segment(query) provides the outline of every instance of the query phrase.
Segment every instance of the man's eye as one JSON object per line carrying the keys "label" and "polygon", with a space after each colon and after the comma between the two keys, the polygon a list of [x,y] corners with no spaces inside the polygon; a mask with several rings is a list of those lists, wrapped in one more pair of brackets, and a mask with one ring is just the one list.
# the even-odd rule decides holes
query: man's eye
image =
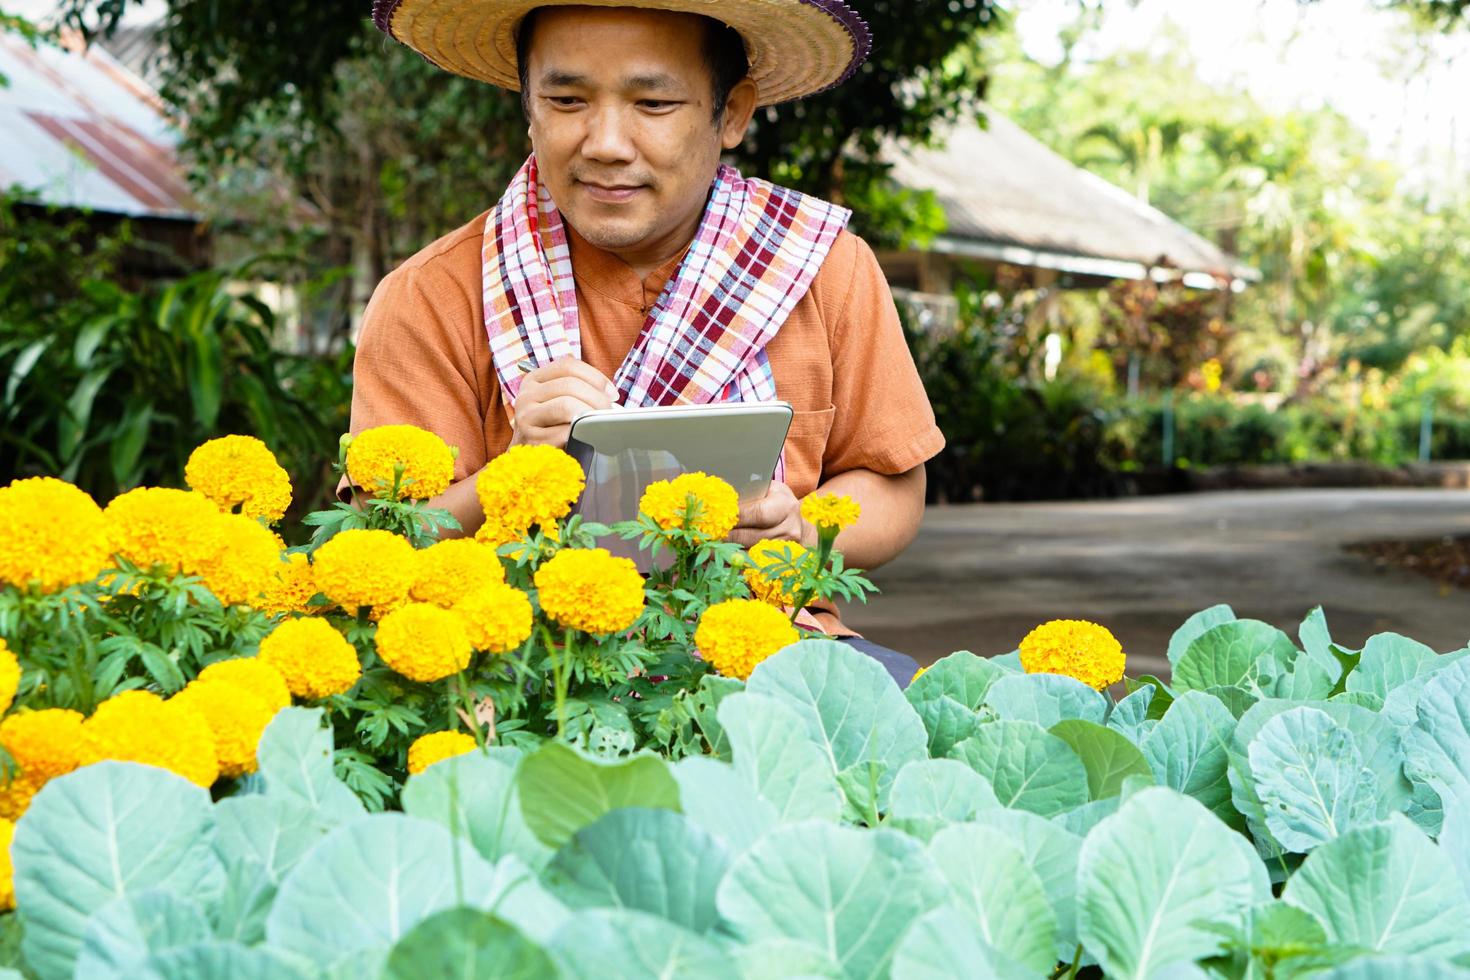
{"label": "man's eye", "polygon": [[646,99],[640,100],[639,104],[645,108],[653,110],[662,110],[674,107],[677,103],[666,100],[652,100]]}
{"label": "man's eye", "polygon": [[573,107],[578,104],[581,100],[576,97],[570,96],[552,96],[547,98],[555,106],[568,108]]}

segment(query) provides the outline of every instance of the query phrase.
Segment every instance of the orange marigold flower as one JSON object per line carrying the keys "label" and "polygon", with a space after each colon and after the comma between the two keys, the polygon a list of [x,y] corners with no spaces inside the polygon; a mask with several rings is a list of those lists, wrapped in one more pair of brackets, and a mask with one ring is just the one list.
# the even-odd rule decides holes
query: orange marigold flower
{"label": "orange marigold flower", "polygon": [[585,478],[580,464],[562,449],[544,445],[513,446],[489,462],[476,479],[477,493],[485,514],[485,523],[475,537],[483,542],[498,545],[515,541],[536,525],[547,531],[559,520],[567,515],[584,488]]}
{"label": "orange marigold flower", "polygon": [[351,529],[338,533],[317,549],[313,557],[314,576],[320,592],[352,615],[361,607],[392,606],[407,599],[417,573],[417,553],[407,540],[386,530]]}
{"label": "orange marigold flower", "polygon": [[385,425],[366,430],[351,438],[347,448],[346,464],[348,475],[355,485],[376,496],[388,497],[395,486],[395,475],[402,469],[398,481],[398,496],[402,499],[428,499],[444,492],[452,482],[454,469],[454,452],[438,435],[412,425]]}
{"label": "orange marigold flower", "polygon": [[169,703],[186,705],[198,711],[208,725],[213,736],[221,776],[236,778],[257,770],[256,749],[262,733],[274,714],[273,710],[250,690],[217,680],[202,680],[196,679],[170,699]]}
{"label": "orange marigold flower", "polygon": [[417,575],[411,591],[412,599],[448,608],[452,606],[463,596],[485,585],[504,581],[505,572],[495,549],[473,539],[462,538],[442,540],[419,552],[417,556]]}
{"label": "orange marigold flower", "polygon": [[413,741],[408,751],[408,770],[411,775],[417,775],[433,764],[448,758],[472,752],[476,747],[475,739],[467,733],[444,731],[427,734]]}
{"label": "orange marigold flower", "polygon": [[108,759],[141,763],[169,770],[204,788],[210,787],[219,776],[219,764],[212,733],[203,715],[191,705],[165,701],[150,692],[134,690],[119,694],[103,702],[81,726],[79,761],[82,766]]}
{"label": "orange marigold flower", "polygon": [[1072,620],[1054,620],[1036,627],[1020,642],[1019,655],[1024,670],[1029,673],[1054,673],[1071,677],[1097,690],[1103,690],[1123,677],[1126,658],[1119,642],[1106,628],[1088,621]]}
{"label": "orange marigold flower", "polygon": [[47,593],[91,580],[113,563],[110,527],[101,510],[87,493],[64,481],[46,477],[17,480],[0,489],[0,584],[8,583],[24,589],[34,584]]}
{"label": "orange marigold flower", "polygon": [[451,608],[459,615],[474,649],[491,653],[505,653],[523,644],[530,635],[533,624],[533,613],[528,595],[506,583],[488,583],[467,594]]}
{"label": "orange marigold flower", "polygon": [[376,632],[375,642],[379,655],[392,670],[412,680],[428,683],[444,679],[467,667],[473,651],[462,620],[457,614],[427,603],[410,603],[383,617]]}
{"label": "orange marigold flower", "polygon": [[649,485],[640,499],[639,510],[665,530],[684,529],[691,496],[696,502],[697,515],[688,528],[711,540],[723,540],[738,522],[739,497],[731,485],[720,479],[701,472],[681,474],[672,480],[655,481]]}
{"label": "orange marigold flower", "polygon": [[643,579],[630,559],[612,556],[606,549],[566,549],[558,552],[537,570],[534,577],[542,609],[550,618],[563,626],[593,634],[606,634],[620,632],[631,627],[643,610],[645,600]]}
{"label": "orange marigold flower", "polygon": [[801,517],[818,528],[842,530],[859,520],[861,510],[860,505],[850,497],[830,493],[819,495],[810,495],[801,502]]}
{"label": "orange marigold flower", "polygon": [[289,476],[263,442],[253,436],[230,435],[206,441],[192,452],[185,467],[185,480],[191,488],[207,497],[224,511],[231,512],[238,506],[242,515],[251,518],[262,518],[271,523],[281,520],[291,502],[292,490]]}
{"label": "orange marigold flower", "polygon": [[211,664],[200,671],[197,681],[219,682],[248,691],[268,706],[273,714],[290,705],[291,695],[283,675],[275,666],[257,656],[228,659]]}
{"label": "orange marigold flower", "polygon": [[799,633],[780,609],[762,601],[750,599],[732,599],[712,605],[701,615],[695,634],[695,645],[702,657],[724,676],[746,680],[758,664],[785,647],[799,641]]}
{"label": "orange marigold flower", "polygon": [[32,798],[47,781],[73,771],[80,762],[79,748],[83,715],[70,709],[45,709],[37,711],[20,711],[5,718],[0,724],[0,742],[16,764],[17,771],[9,783],[0,787],[0,817],[16,821],[25,812]]}
{"label": "orange marigold flower", "polygon": [[292,695],[309,700],[318,700],[347,692],[356,684],[361,675],[361,666],[355,649],[328,621],[315,618],[286,619],[261,641],[258,659],[273,667],[280,673]]}

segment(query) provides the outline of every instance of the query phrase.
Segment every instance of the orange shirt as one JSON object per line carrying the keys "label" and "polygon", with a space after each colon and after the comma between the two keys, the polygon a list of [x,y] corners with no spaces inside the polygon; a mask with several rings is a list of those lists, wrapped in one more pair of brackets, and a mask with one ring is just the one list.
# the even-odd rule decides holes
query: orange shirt
{"label": "orange shirt", "polygon": [[[857,467],[892,475],[914,468],[937,453],[945,444],[908,350],[888,287],[871,249],[858,236],[842,232],[807,292],[767,347],[779,397],[792,405],[795,413],[786,444],[786,480],[798,497],[811,493],[823,480]],[[471,476],[508,446],[513,432],[493,365],[483,319],[481,247],[485,213],[428,246],[383,279],[366,309],[355,360],[351,432],[384,424],[409,423],[431,430],[459,449],[455,480]],[[611,378],[631,348],[650,310],[681,259],[677,257],[642,280],[621,259],[586,242],[568,229],[580,321],[583,360]]]}

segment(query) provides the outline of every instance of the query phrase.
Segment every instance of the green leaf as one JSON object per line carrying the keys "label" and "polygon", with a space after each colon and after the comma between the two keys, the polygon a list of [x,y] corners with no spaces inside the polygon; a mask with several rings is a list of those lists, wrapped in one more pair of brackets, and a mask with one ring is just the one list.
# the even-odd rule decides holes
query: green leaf
{"label": "green leaf", "polygon": [[446,759],[409,778],[401,794],[404,813],[436,822],[469,840],[481,855],[493,863],[507,854],[515,854],[534,868],[541,868],[554,853],[537,839],[524,820],[516,779],[520,753],[511,749],[491,749],[484,752],[468,753]]}
{"label": "green leaf", "polygon": [[1450,961],[1427,956],[1391,956],[1361,957],[1314,976],[1318,980],[1406,980],[1470,980],[1470,968],[1459,966]]}
{"label": "green leaf", "polygon": [[747,980],[842,980],[841,969],[818,949],[810,944],[777,937],[739,946],[732,953],[737,959],[742,976]]}
{"label": "green leaf", "polygon": [[92,409],[98,394],[112,373],[111,367],[87,372],[82,376],[67,401],[66,412],[57,419],[57,435],[58,455],[65,460],[71,460],[82,445],[90,425]]}
{"label": "green leaf", "polygon": [[1118,732],[1140,747],[1154,725],[1150,718],[1149,710],[1157,689],[1150,685],[1145,685],[1134,690],[1118,702],[1108,716],[1107,727]]}
{"label": "green leaf", "polygon": [[386,951],[418,923],[434,913],[460,904],[490,910],[508,889],[507,881],[467,843],[453,837],[441,825],[402,814],[379,814],[341,825],[319,842],[284,878],[268,917],[265,931],[270,945],[324,964],[364,951]]}
{"label": "green leaf", "polygon": [[982,704],[990,685],[1010,672],[989,659],[983,658],[967,651],[959,651],[936,661],[905,689],[904,697],[917,708],[920,703],[942,697],[949,697],[971,710]]}
{"label": "green leaf", "polygon": [[1376,775],[1365,767],[1351,733],[1334,722],[1325,712],[1309,706],[1284,711],[1269,720],[1248,746],[1248,757],[1257,795],[1265,809],[1266,823],[1276,840],[1290,851],[1305,852],[1375,818],[1377,790]]}
{"label": "green leaf", "polygon": [[547,742],[522,760],[516,779],[524,821],[536,837],[548,847],[559,848],[581,829],[611,810],[631,806],[679,810],[679,790],[666,761],[656,756],[642,755],[616,761],[594,759],[560,742]]}
{"label": "green leaf", "polygon": [[265,870],[272,882],[278,884],[284,876],[325,834],[329,828],[319,821],[318,813],[291,797],[254,794],[224,798],[214,808],[217,832],[213,848],[225,867],[242,860],[252,861]]}
{"label": "green leaf", "polygon": [[1034,980],[1038,972],[1009,959],[980,938],[968,915],[951,906],[943,906],[928,913],[915,922],[905,934],[894,958],[892,974],[893,980],[952,980],[957,977],[984,977],[988,980]]}
{"label": "green leaf", "polygon": [[1218,699],[1202,692],[1190,691],[1182,694],[1144,741],[1142,748],[1157,781],[1196,799],[1227,823],[1236,819],[1228,777],[1229,745],[1237,721]]}
{"label": "green leaf", "polygon": [[643,980],[687,977],[714,980],[739,980],[738,970],[721,948],[708,939],[653,916],[627,909],[588,909],[571,916],[552,938],[551,947],[557,959],[567,966],[567,977],[595,977],[599,980]]}
{"label": "green leaf", "polygon": [[382,980],[419,980],[428,976],[440,980],[495,978],[499,980],[539,980],[557,975],[557,967],[549,953],[503,920],[475,908],[455,907],[431,915],[417,924],[398,941],[389,953]]}
{"label": "green leaf", "polygon": [[998,828],[973,824],[957,824],[940,831],[930,843],[927,852],[949,885],[953,901],[973,919],[985,943],[1009,958],[1037,972],[1048,972],[1056,961],[1056,921],[1042,883],[1028,865],[1024,852]]}
{"label": "green leaf", "polygon": [[1060,814],[1083,804],[1088,800],[1087,772],[1080,759],[1067,743],[1031,722],[999,721],[982,725],[976,735],[956,746],[950,757],[960,760],[990,781],[1001,804],[1049,816]]}
{"label": "green leaf", "polygon": [[928,752],[933,757],[943,757],[957,744],[975,734],[983,720],[975,710],[946,695],[939,695],[929,699],[913,702],[914,708],[925,728],[928,736]]}
{"label": "green leaf", "polygon": [[778,698],[797,710],[809,736],[822,749],[834,774],[871,761],[882,764],[877,798],[881,809],[886,806],[888,790],[897,771],[908,761],[928,757],[926,730],[907,700],[882,665],[847,644],[829,640],[808,640],[792,645],[758,665],[747,683],[747,692]]}
{"label": "green leaf", "polygon": [[1172,635],[1167,648],[1167,657],[1171,665],[1176,666],[1193,641],[1213,627],[1237,620],[1230,605],[1221,604],[1200,611],[1189,617]]}
{"label": "green leaf", "polygon": [[1062,720],[1080,719],[1102,725],[1108,713],[1108,698],[1071,677],[1055,674],[1012,674],[997,679],[986,694],[984,704],[994,711],[996,716],[1004,720],[1031,721],[1048,730]]}
{"label": "green leaf", "polygon": [[1369,692],[1386,698],[1390,691],[1421,674],[1431,672],[1439,666],[1439,655],[1431,648],[1409,638],[1393,633],[1382,633],[1369,638],[1363,648],[1356,668],[1347,676],[1345,690]]}
{"label": "green leaf", "polygon": [[1036,875],[1045,890],[1056,923],[1057,959],[1069,961],[1078,942],[1076,920],[1077,871],[1082,839],[1054,822],[1025,811],[1002,808],[982,811],[973,818],[978,823],[1001,830],[1012,844],[1020,848],[1027,865]]}
{"label": "green leaf", "polygon": [[1315,849],[1285,886],[1283,900],[1311,912],[1323,923],[1332,942],[1379,952],[1453,957],[1470,952],[1470,933],[1464,926],[1470,919],[1470,902],[1445,854],[1404,818],[1395,814],[1388,822],[1351,831]]}
{"label": "green leaf", "polygon": [[1000,804],[989,782],[963,763],[950,759],[928,759],[907,763],[895,778],[890,801],[889,816],[900,819],[921,819],[930,818],[948,822],[967,821],[984,809],[998,808]]}
{"label": "green leaf", "polygon": [[352,819],[366,813],[363,805],[348,787],[337,778],[333,768],[332,731],[322,726],[324,711],[318,708],[289,707],[278,712],[267,726],[257,747],[259,773],[267,794],[291,799],[316,812],[320,821],[331,824]]}
{"label": "green leaf", "polygon": [[89,916],[115,898],[154,889],[189,895],[207,904],[219,896],[224,873],[212,851],[213,820],[208,792],[167,771],[137,764],[111,761],[94,764],[47,783],[18,822],[11,848],[16,899],[25,928],[22,949],[28,966],[42,976],[71,976]]}
{"label": "green leaf", "polygon": [[1176,690],[1206,690],[1216,687],[1236,687],[1258,697],[1271,696],[1280,677],[1288,671],[1298,655],[1296,647],[1284,633],[1269,624],[1254,620],[1234,620],[1210,627],[1192,640],[1176,663],[1172,680]]}
{"label": "green leaf", "polygon": [[947,889],[921,845],[905,835],[883,830],[856,830],[814,821],[777,828],[737,859],[719,888],[718,909],[746,942],[783,937],[812,944],[840,967],[846,977],[859,979],[884,977],[907,924],[938,904]]}
{"label": "green leaf", "polygon": [[731,748],[734,767],[761,799],[773,805],[778,822],[784,823],[813,818],[837,821],[842,814],[843,796],[823,745],[806,737],[807,727],[801,714],[783,700],[746,691],[723,699],[717,717]]}
{"label": "green leaf", "polygon": [[196,422],[206,433],[216,428],[223,399],[223,353],[218,334],[210,326],[190,331],[186,352],[188,367],[187,380]]}
{"label": "green leaf", "polygon": [[132,978],[152,953],[213,938],[212,929],[203,909],[192,899],[164,890],[148,890],[117,897],[95,912],[88,921],[76,962],[76,975],[101,980]]}
{"label": "green leaf", "polygon": [[1470,806],[1470,659],[1462,659],[1436,673],[1426,682],[1417,704],[1417,722],[1403,734],[1407,771],[1412,778],[1429,786],[1445,801],[1447,809],[1453,806]]}
{"label": "green leaf", "polygon": [[1319,662],[1334,668],[1334,684],[1341,678],[1342,668],[1332,651],[1332,642],[1322,606],[1317,606],[1304,619],[1298,628],[1298,638],[1305,653]]}
{"label": "green leaf", "polygon": [[109,443],[109,457],[113,479],[122,490],[136,486],[141,477],[140,460],[147,443],[153,419],[153,405],[146,403],[136,404],[130,403],[113,430]]}
{"label": "green leaf", "polygon": [[673,775],[678,784],[682,811],[711,836],[722,842],[731,854],[741,853],[780,821],[775,807],[751,790],[749,783],[731,765],[712,758],[695,756],[682,759],[673,766]]}
{"label": "green leaf", "polygon": [[699,933],[710,932],[720,921],[715,906],[715,892],[731,861],[724,847],[683,815],[666,810],[627,808],[610,812],[578,832],[556,855],[543,875],[548,886],[571,907],[618,906],[643,911]]}
{"label": "green leaf", "polygon": [[133,975],[141,980],[306,980],[317,975],[313,965],[278,951],[265,948],[251,948],[233,941],[206,941],[164,950],[151,955]]}
{"label": "green leaf", "polygon": [[1154,779],[1153,771],[1141,750],[1121,734],[1094,722],[1082,720],[1066,720],[1053,725],[1049,731],[1071,747],[1081,761],[1086,772],[1089,799],[1097,800],[1119,795],[1122,790],[1124,780],[1131,775],[1142,776],[1152,783]]}
{"label": "green leaf", "polygon": [[55,339],[54,335],[31,342],[23,349],[12,363],[11,372],[6,386],[5,397],[6,406],[13,408],[17,392],[37,363]]}
{"label": "green leaf", "polygon": [[1125,676],[1123,682],[1130,693],[1138,692],[1146,687],[1153,690],[1145,720],[1160,720],[1175,699],[1175,692],[1159,678],[1153,675],[1146,674],[1133,678]]}
{"label": "green leaf", "polygon": [[1223,940],[1207,927],[1225,923],[1270,896],[1266,872],[1249,843],[1194,800],[1165,787],[1147,788],[1124,801],[1118,812],[1102,821],[1083,843],[1078,874],[1079,931],[1083,944],[1109,975],[1144,978],[1172,964],[1196,960],[1219,952]]}

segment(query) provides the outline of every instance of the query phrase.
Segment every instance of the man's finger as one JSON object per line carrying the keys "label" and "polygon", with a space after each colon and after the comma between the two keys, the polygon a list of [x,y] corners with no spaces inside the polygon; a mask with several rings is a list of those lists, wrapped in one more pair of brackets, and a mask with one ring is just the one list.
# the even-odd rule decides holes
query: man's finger
{"label": "man's finger", "polygon": [[559,396],[546,401],[535,402],[518,409],[518,424],[523,427],[546,428],[570,423],[593,407],[580,399],[569,396]]}
{"label": "man's finger", "polygon": [[525,376],[527,380],[539,383],[545,383],[561,378],[578,378],[595,390],[603,392],[612,400],[616,400],[617,392],[610,379],[587,363],[577,358],[564,357],[537,368]]}
{"label": "man's finger", "polygon": [[533,383],[528,382],[522,389],[519,401],[528,401],[533,404],[548,402],[560,397],[567,397],[575,399],[586,405],[588,409],[605,409],[613,406],[613,401],[604,389],[595,386],[577,376],[563,376],[549,381]]}

